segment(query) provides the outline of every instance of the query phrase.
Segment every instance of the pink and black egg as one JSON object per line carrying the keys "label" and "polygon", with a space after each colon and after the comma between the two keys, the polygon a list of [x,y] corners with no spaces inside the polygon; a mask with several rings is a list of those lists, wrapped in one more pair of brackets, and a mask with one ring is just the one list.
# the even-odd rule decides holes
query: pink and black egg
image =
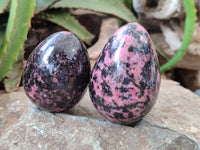
{"label": "pink and black egg", "polygon": [[151,39],[147,31],[140,25],[136,23],[130,23],[123,26],[116,31],[106,44],[104,48],[100,54],[95,64],[91,74],[91,78],[89,84],[89,90],[91,99],[94,105],[98,112],[111,121],[122,124],[134,125],[144,117],[151,109],[154,105],[157,98],[160,85],[160,77],[159,64],[155,50]]}
{"label": "pink and black egg", "polygon": [[64,111],[69,109],[79,102],[81,96],[89,81],[90,75],[90,64],[87,51],[82,43],[73,33],[65,31],[55,33],[47,38],[38,45],[31,54],[28,59],[25,68],[23,76],[23,83],[25,92],[32,102],[37,105],[40,109],[45,110],[51,112],[57,112]]}

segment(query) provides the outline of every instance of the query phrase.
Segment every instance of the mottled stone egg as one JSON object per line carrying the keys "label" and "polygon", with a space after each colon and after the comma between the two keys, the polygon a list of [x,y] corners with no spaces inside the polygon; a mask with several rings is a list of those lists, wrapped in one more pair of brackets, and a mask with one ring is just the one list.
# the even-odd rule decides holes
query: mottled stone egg
{"label": "mottled stone egg", "polygon": [[157,98],[160,85],[160,77],[159,64],[155,50],[151,39],[147,31],[140,25],[136,23],[129,23],[119,28],[109,40],[100,54],[95,64],[91,74],[91,78],[89,84],[89,90],[91,99],[94,105],[98,112],[111,121],[116,123],[134,125],[144,117],[151,109],[155,103]]}
{"label": "mottled stone egg", "polygon": [[88,54],[86,49],[82,43],[73,33],[65,31],[55,33],[47,38],[38,45],[31,54],[28,59],[24,70],[23,79],[23,83],[25,92],[32,102],[36,104],[40,109],[45,110],[51,112],[57,112],[64,111],[72,107],[79,102],[81,96],[83,92],[89,81],[90,75],[90,63],[88,58]]}

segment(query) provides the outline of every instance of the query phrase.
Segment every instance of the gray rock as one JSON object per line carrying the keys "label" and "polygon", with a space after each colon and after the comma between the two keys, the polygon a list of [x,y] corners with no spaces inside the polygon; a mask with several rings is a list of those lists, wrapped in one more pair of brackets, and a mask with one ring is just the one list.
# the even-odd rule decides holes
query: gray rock
{"label": "gray rock", "polygon": [[[193,109],[200,108],[200,103],[195,94],[181,87],[174,82],[166,80],[162,80],[162,83],[158,101],[152,111],[143,120],[133,127],[115,124],[104,119],[94,108],[89,98],[88,92],[87,90],[79,104],[69,111],[65,113],[52,114],[44,111],[40,111],[26,96],[22,87],[18,92],[14,92],[9,94],[3,94],[0,98],[0,150],[15,149],[43,149],[73,149],[93,150],[106,149],[111,150],[115,149],[126,150],[124,149],[155,150],[153,149],[164,150],[178,149],[187,150],[200,150],[199,143],[200,142],[199,135],[199,118],[200,114],[198,110],[194,113]],[[186,111],[184,105],[188,108]],[[177,92],[173,92],[175,88]],[[184,127],[184,131],[180,129]]]}
{"label": "gray rock", "polygon": [[177,131],[196,140],[199,144],[200,142],[200,97],[195,94],[191,91],[182,87],[176,82],[169,80],[162,80],[161,82],[161,86],[158,99],[157,102],[154,107],[151,111],[145,118],[147,120],[156,124],[160,126],[166,127]]}

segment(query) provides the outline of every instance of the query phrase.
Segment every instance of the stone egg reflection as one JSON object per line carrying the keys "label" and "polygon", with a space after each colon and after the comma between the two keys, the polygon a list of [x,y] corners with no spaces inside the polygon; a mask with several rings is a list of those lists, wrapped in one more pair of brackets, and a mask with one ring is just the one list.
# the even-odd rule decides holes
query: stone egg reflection
{"label": "stone egg reflection", "polygon": [[86,49],[82,43],[74,34],[70,32],[63,31],[55,33],[47,38],[38,45],[29,57],[26,64],[23,76],[23,83],[25,92],[32,102],[36,104],[40,108],[47,111],[52,112],[57,112],[64,111],[69,109],[79,102],[81,96],[89,81],[90,71],[90,63],[88,58],[88,54]]}
{"label": "stone egg reflection", "polygon": [[119,28],[109,40],[106,44],[103,50],[100,54],[95,64],[91,74],[91,78],[89,84],[90,97],[94,105],[98,112],[111,121],[122,124],[134,124],[141,120],[151,109],[155,103],[157,98],[158,93],[160,84],[160,76],[159,65],[156,53],[153,45],[149,35],[145,29],[140,25],[136,23],[129,23]]}

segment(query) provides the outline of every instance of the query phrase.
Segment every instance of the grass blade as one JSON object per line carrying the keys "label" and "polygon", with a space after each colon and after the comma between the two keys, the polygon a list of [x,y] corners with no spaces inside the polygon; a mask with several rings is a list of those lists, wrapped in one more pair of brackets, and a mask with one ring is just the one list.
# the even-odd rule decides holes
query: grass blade
{"label": "grass blade", "polygon": [[16,61],[20,51],[23,49],[23,44],[27,37],[28,30],[30,26],[30,21],[33,14],[34,9],[35,5],[35,0],[28,0],[30,1],[24,0],[12,0],[11,3],[11,7],[8,22],[4,39],[2,45],[0,49],[0,81],[3,79],[8,71],[11,70],[14,63]]}

